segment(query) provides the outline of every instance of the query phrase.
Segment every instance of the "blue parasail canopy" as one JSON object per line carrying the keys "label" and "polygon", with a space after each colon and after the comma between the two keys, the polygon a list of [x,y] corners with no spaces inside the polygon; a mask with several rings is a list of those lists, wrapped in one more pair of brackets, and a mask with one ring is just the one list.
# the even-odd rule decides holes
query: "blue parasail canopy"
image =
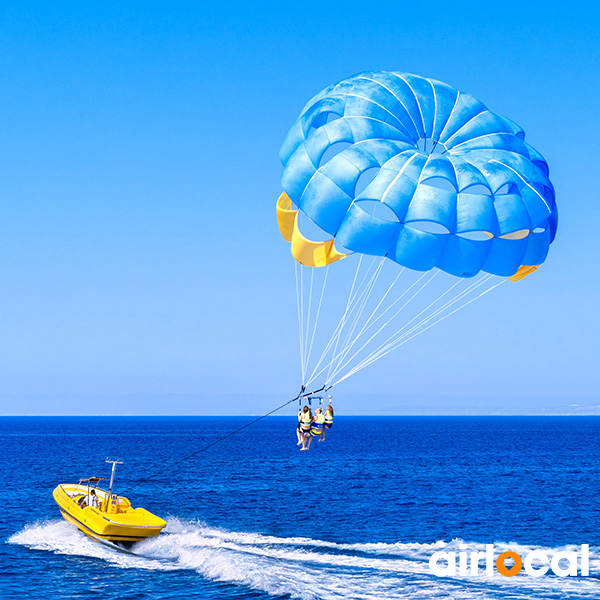
{"label": "blue parasail canopy", "polygon": [[[324,259],[310,266],[319,266],[353,252],[386,257],[411,269],[425,271],[435,267],[459,277],[471,277],[482,271],[506,277],[533,270],[545,260],[558,223],[555,196],[546,161],[525,139],[524,131],[512,121],[490,111],[482,102],[439,81],[399,72],[369,71],[355,75],[323,90],[306,105],[283,142],[279,155],[283,163],[282,186],[291,201],[290,207],[303,213],[334,240],[338,253],[331,259],[332,247]],[[289,224],[289,240],[294,236]],[[291,219],[295,211],[288,210]]]}

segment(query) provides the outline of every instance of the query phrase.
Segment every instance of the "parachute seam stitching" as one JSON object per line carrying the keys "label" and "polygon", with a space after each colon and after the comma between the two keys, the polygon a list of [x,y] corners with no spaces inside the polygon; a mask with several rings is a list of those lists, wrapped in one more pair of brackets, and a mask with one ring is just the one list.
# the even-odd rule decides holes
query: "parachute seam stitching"
{"label": "parachute seam stitching", "polygon": [[[419,136],[419,133],[417,125],[412,117],[411,113],[406,106],[402,100],[388,87],[381,82],[367,77],[361,77],[361,79],[372,82],[380,86],[386,90],[401,104],[413,125],[415,131]],[[411,137],[416,145],[418,139],[415,139],[411,134]]]}
{"label": "parachute seam stitching", "polygon": [[[490,110],[486,108],[475,115],[471,118],[465,123],[449,138],[448,138],[444,144],[447,148],[446,144],[450,143],[452,139],[456,136],[470,123],[481,115],[487,113],[494,115]],[[458,147],[462,144],[458,144],[458,145],[454,147]],[[489,133],[485,135],[490,135]],[[476,137],[472,139],[477,139]],[[466,141],[471,141],[470,139]]]}
{"label": "parachute seam stitching", "polygon": [[445,143],[441,141],[448,125],[452,119],[453,116],[460,97],[462,95],[460,91],[454,90],[457,92],[454,104],[446,121],[443,128],[438,137],[439,141],[444,144],[446,148]]}
{"label": "parachute seam stitching", "polygon": [[[491,159],[489,162],[497,163],[502,165],[507,168],[512,172],[530,189],[540,198],[546,207],[550,216],[552,211],[550,207],[543,196],[522,176],[518,172],[508,165],[496,159]],[[529,212],[524,203],[524,205],[526,210],[529,215]],[[533,222],[530,214],[530,220]]]}
{"label": "parachute seam stitching", "polygon": [[[400,120],[399,118],[394,115],[391,111],[381,104],[365,96],[355,93],[347,93],[346,96],[359,98],[371,103],[381,108],[388,114],[403,128],[405,133],[415,142],[416,142],[413,137]],[[365,116],[357,115],[344,115],[340,118],[371,118]],[[384,121],[380,121],[386,124],[392,126],[392,125]],[[398,126],[393,128],[399,131]]]}
{"label": "parachute seam stitching", "polygon": [[412,93],[414,97],[420,113],[422,126],[423,126],[423,131],[426,137],[427,135],[424,118],[421,106],[416,92],[407,80],[403,76],[396,72],[392,72],[395,76],[402,80],[408,86]]}

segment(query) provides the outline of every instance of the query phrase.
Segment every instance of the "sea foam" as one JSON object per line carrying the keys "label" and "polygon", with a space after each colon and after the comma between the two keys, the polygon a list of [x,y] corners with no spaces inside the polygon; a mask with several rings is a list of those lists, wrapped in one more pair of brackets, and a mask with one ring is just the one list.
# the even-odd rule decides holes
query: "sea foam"
{"label": "sea foam", "polygon": [[[135,544],[132,549],[135,555],[124,554],[92,541],[67,522],[55,520],[32,524],[8,538],[8,543],[21,545],[35,550],[102,560],[114,568],[160,570],[192,570],[207,579],[262,591],[274,595],[288,595],[293,598],[331,600],[345,598],[358,598],[366,600],[385,598],[405,598],[424,599],[447,597],[459,600],[504,597],[509,593],[514,597],[583,598],[596,598],[600,596],[600,584],[596,578],[561,578],[550,575],[535,579],[524,574],[509,579],[496,573],[492,578],[467,576],[451,578],[438,578],[430,573],[428,559],[436,550],[459,551],[466,546],[469,551],[484,551],[485,544],[461,540],[441,541],[425,544],[413,542],[381,543],[337,543],[302,537],[280,537],[249,532],[229,531],[209,526],[201,522],[180,520],[172,516],[163,535]],[[523,554],[538,548],[551,556],[557,551],[579,549],[575,547],[546,548],[497,541],[494,546],[497,553],[508,550]],[[591,548],[590,568],[592,575],[600,572],[599,548]]]}

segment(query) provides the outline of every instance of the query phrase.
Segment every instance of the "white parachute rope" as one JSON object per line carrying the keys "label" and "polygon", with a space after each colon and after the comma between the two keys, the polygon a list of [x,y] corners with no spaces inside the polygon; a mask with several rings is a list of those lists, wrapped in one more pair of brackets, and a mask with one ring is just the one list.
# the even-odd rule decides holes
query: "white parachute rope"
{"label": "white parachute rope", "polygon": [[[328,376],[332,370],[337,358],[343,354],[361,317],[383,265],[383,257],[375,271],[364,287],[364,289],[361,289],[368,277],[363,277],[354,298],[355,301],[342,328],[340,330],[336,344],[329,362],[322,370],[328,369]],[[341,339],[343,330],[354,312],[354,317],[348,331],[346,333],[344,341],[340,350],[338,351],[339,343]],[[376,261],[374,259],[366,275],[368,275]]]}
{"label": "white parachute rope", "polygon": [[[465,280],[460,279],[453,285],[432,302],[424,309],[390,336],[359,363],[359,365],[370,360],[374,357],[383,352],[389,347],[413,331],[433,318],[438,314],[464,297],[491,278],[491,275],[487,275],[478,281],[474,282],[466,289],[461,291],[453,298],[448,301],[425,318],[407,332],[403,334],[402,333],[407,327],[438,302],[453,289]],[[345,368],[359,353],[355,353],[351,359],[344,364],[342,368]]]}
{"label": "white parachute rope", "polygon": [[[378,360],[387,354],[395,350],[406,343],[462,309],[506,282],[506,279],[503,280],[482,292],[478,295],[459,306],[452,311],[444,315],[426,327],[415,332],[422,323],[412,329],[414,335],[404,334],[409,336],[396,341],[395,345],[391,346],[384,352],[374,357],[368,362],[363,361],[345,375],[336,381],[334,385],[340,383],[352,375]],[[488,277],[485,281],[489,281]]]}
{"label": "white parachute rope", "polygon": [[402,267],[398,274],[383,296],[378,304],[365,324],[359,335],[360,336],[365,326],[366,328],[371,318],[376,314],[378,310],[385,300],[388,295],[394,287],[397,282],[402,274],[405,270],[405,267]]}
{"label": "white parachute rope", "polygon": [[[422,333],[468,305],[479,298],[488,293],[506,281],[504,280],[488,289],[457,308],[453,311],[445,315],[427,327],[407,337],[410,332],[408,332],[401,337],[393,347],[391,346],[384,352],[368,361],[363,363],[357,368],[351,369],[353,370],[335,383],[338,383],[389,353],[393,351]],[[410,331],[414,331],[419,327],[415,327]]]}
{"label": "white parachute rope", "polygon": [[[380,314],[375,318],[371,324],[366,327],[365,331],[369,329],[374,325],[390,311],[397,303],[401,301],[404,296],[412,290],[415,286],[419,284],[421,280],[427,276],[430,272],[425,272],[414,282],[395,300]],[[407,302],[402,308],[408,304]],[[390,290],[385,294],[387,294]]]}
{"label": "white parachute rope", "polygon": [[353,292],[361,265],[363,257],[361,253],[350,290],[345,310],[333,333],[321,355],[306,385],[307,385],[313,380],[315,371],[317,370],[327,355],[331,347],[334,343],[344,324],[353,298]]}
{"label": "white parachute rope", "polygon": [[308,361],[307,353],[308,351],[308,342],[310,334],[310,327],[312,304],[313,289],[314,275],[314,268],[310,268],[310,284],[308,296],[308,308],[307,312],[305,329],[303,354],[302,355],[303,359],[303,363],[302,374],[303,372],[302,382],[303,386],[305,383],[305,377],[307,369]]}
{"label": "white parachute rope", "polygon": [[[354,313],[353,325],[364,309],[364,305],[367,301],[370,294],[371,288],[381,268],[377,268],[369,280],[367,282],[367,278],[370,274],[372,268],[375,264],[376,260],[374,259],[362,279],[355,292],[350,309],[339,332],[332,354],[330,361],[323,369],[331,368],[336,355],[337,350],[345,328],[351,317]],[[350,333],[346,333],[346,338],[341,346],[343,347],[347,344]]]}
{"label": "white parachute rope", "polygon": [[[394,350],[427,329],[434,325],[434,323],[420,331],[416,331],[422,326],[434,317],[430,316],[411,328],[410,330],[399,335],[398,332],[393,336],[395,339],[386,344],[384,344],[361,361],[345,375],[336,381],[336,384],[340,382],[373,363]],[[437,323],[452,313],[449,313],[435,322]],[[459,307],[459,309],[467,305],[470,302],[466,302],[463,306]]]}
{"label": "white parachute rope", "polygon": [[[310,357],[311,355],[320,314],[322,303],[326,286],[329,270],[329,265],[327,265],[325,269],[325,273],[318,305],[315,320],[310,343],[306,360],[307,368],[310,363]],[[308,383],[304,384],[304,381],[302,385],[308,385]]]}
{"label": "white parachute rope", "polygon": [[[351,358],[346,361],[337,371],[339,371],[347,366],[386,326],[395,319],[398,314],[432,281],[440,271],[436,271],[389,319],[353,354]],[[409,287],[409,291],[429,273],[427,272],[419,278],[415,283]],[[331,381],[336,374],[333,374],[325,384],[327,387],[331,382]]]}
{"label": "white parachute rope", "polygon": [[302,311],[301,292],[300,290],[298,273],[299,267],[297,262],[295,262],[295,270],[296,290],[297,304],[298,320],[299,342],[301,369],[302,382],[304,379],[304,371],[303,348],[303,334],[302,315]]}
{"label": "white parachute rope", "polygon": [[[446,295],[452,291],[455,287],[461,284],[464,280],[460,279],[458,281],[421,311],[414,317],[406,323],[397,331],[389,337],[375,349],[371,353],[365,360],[382,349],[387,344],[407,327],[438,302]],[[349,364],[358,354],[361,351],[359,350],[338,370],[336,374],[343,368]],[[386,325],[392,321],[396,315],[386,322]],[[370,338],[374,340],[374,337]]]}
{"label": "white parachute rope", "polygon": [[336,371],[340,363],[348,353],[354,342],[353,336],[358,325],[376,284],[386,259],[383,255],[380,261],[361,295],[362,299],[357,304],[357,308],[356,313],[348,331],[342,347],[340,351],[332,356],[327,374],[328,380],[332,371]]}
{"label": "white parachute rope", "polygon": [[[377,305],[366,320],[358,334],[354,338],[350,340],[350,336],[348,336],[349,344],[347,343],[342,353],[338,355],[340,357],[334,372],[338,372],[341,363],[358,340],[359,340],[366,330],[370,328],[369,324],[389,294],[396,284],[406,267],[402,267],[400,271],[394,280],[384,294]],[[392,306],[406,294],[413,286],[410,286],[392,305]],[[375,319],[374,323],[389,310],[390,306],[380,316]],[[327,379],[330,379],[329,372]],[[353,327],[352,334],[354,329]]]}
{"label": "white parachute rope", "polygon": [[[313,382],[314,380],[328,368],[330,363],[327,363],[321,370],[317,372],[323,361],[329,352],[334,342],[334,338],[332,335],[332,338],[326,347],[311,374],[309,379],[309,383]],[[373,323],[373,324],[400,300],[416,285],[429,273],[426,272],[394,301],[391,306],[386,309]],[[389,293],[405,269],[404,266],[390,287],[385,293],[381,303]],[[334,332],[334,337],[337,333],[338,337],[342,332],[337,329],[344,326],[346,321],[345,314]],[[334,349],[333,355],[335,358],[336,354]]]}
{"label": "white parachute rope", "polygon": [[[376,358],[397,342],[400,341],[417,329],[428,322],[447,308],[451,306],[490,279],[492,275],[488,275],[483,278],[471,284],[467,289],[460,292],[455,296],[411,328],[408,332],[402,333],[408,326],[435,304],[450,291],[464,280],[460,280],[422,311],[392,335],[377,348],[361,361],[356,367],[365,363],[370,364],[372,359]],[[345,367],[351,362],[347,361]]]}
{"label": "white parachute rope", "polygon": [[302,371],[302,381],[304,381],[306,375],[305,371],[304,348],[305,331],[304,310],[304,301],[305,297],[304,286],[304,266],[300,263],[299,273],[300,271],[300,287],[301,309],[302,335],[302,347],[301,351]]}
{"label": "white parachute rope", "polygon": [[318,371],[319,367],[321,366],[333,347],[332,355],[335,356],[339,344],[340,338],[348,321],[356,309],[367,290],[367,286],[361,290],[376,261],[374,259],[357,287],[356,282],[358,269],[353,282],[345,311],[335,329],[329,341],[316,364],[306,385],[311,383],[325,370],[329,367],[329,362]]}
{"label": "white parachute rope", "polygon": [[382,256],[380,262],[362,294],[362,301],[358,304],[358,308],[349,331],[346,336],[344,347],[346,347],[349,341],[353,339],[352,336],[361,318],[365,308],[369,300],[384,265],[386,258]]}

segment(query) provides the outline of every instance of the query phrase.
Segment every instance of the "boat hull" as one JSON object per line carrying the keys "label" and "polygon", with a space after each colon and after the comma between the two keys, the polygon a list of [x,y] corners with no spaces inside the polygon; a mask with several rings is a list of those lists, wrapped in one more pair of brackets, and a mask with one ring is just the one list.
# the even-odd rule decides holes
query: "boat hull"
{"label": "boat hull", "polygon": [[[101,541],[117,542],[124,544],[131,544],[150,537],[158,536],[166,525],[165,521],[142,508],[133,509],[125,498],[119,498],[121,509],[113,512],[90,506],[81,507],[75,499],[87,494],[87,487],[71,484],[60,484],[53,492],[53,496],[59,507],[63,518],[78,527],[83,533]],[[107,502],[108,495],[104,490],[96,489],[97,494],[102,504]]]}

